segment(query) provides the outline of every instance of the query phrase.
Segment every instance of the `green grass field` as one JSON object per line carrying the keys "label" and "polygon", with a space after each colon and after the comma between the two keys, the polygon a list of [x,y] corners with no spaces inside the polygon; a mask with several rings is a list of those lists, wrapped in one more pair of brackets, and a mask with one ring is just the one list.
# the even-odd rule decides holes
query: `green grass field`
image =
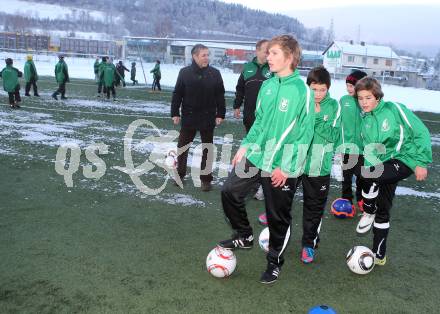
{"label": "green grass field", "polygon": [[[252,250],[236,252],[238,268],[229,279],[216,279],[208,274],[205,267],[206,256],[219,240],[225,239],[231,232],[224,220],[220,200],[221,177],[214,180],[214,191],[203,193],[188,180],[184,190],[169,184],[159,195],[149,196],[141,193],[127,174],[119,170],[124,167],[123,138],[129,124],[138,118],[147,118],[163,131],[176,129],[169,118],[170,91],[152,94],[141,88],[118,89],[118,102],[96,101],[94,82],[76,79],[67,87],[69,100],[65,102],[50,100],[50,94],[55,87],[51,79],[43,77],[39,83],[42,99],[25,98],[21,110],[12,111],[7,105],[0,106],[0,313],[304,313],[317,304],[327,304],[340,313],[440,313],[440,163],[440,114],[420,113],[433,137],[433,164],[429,169],[429,181],[418,184],[413,177],[402,183],[402,188],[394,202],[386,266],[376,268],[366,276],[355,275],[345,266],[345,254],[354,245],[371,245],[372,237],[358,238],[355,233],[356,220],[338,220],[326,211],[316,263],[304,265],[299,261],[302,211],[301,192],[294,202],[292,237],[286,252],[286,261],[277,284],[269,287],[257,282],[266,265],[264,253],[256,244]],[[67,187],[62,176],[55,171],[55,159],[58,147],[65,142],[76,142],[82,149],[80,168],[73,176],[74,187]],[[98,142],[107,143],[110,153],[100,156],[106,164],[106,172],[99,180],[85,178],[82,166],[90,165],[83,150],[89,145]],[[225,134],[233,134],[235,149],[244,133],[241,123],[230,118],[232,97],[228,97],[228,119],[216,131],[216,141],[220,142]],[[140,141],[152,131],[143,127],[136,135],[133,157],[137,164],[142,163],[149,154],[148,145]],[[251,200],[247,208],[256,237],[263,228],[257,224],[257,215],[264,210],[263,202]],[[164,180],[166,172],[158,168],[140,177],[147,185],[160,186]],[[329,201],[339,196],[340,184],[333,179]],[[0,103],[7,104],[7,96],[2,92]]]}

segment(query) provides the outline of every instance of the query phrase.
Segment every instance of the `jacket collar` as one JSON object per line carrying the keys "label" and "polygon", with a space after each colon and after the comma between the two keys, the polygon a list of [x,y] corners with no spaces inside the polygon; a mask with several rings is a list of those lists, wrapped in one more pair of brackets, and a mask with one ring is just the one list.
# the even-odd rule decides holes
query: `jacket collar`
{"label": "jacket collar", "polygon": [[191,66],[192,70],[196,73],[200,74],[204,72],[209,67],[209,63],[208,66],[204,68],[200,68],[194,60],[193,59]]}
{"label": "jacket collar", "polygon": [[297,69],[295,69],[295,71],[291,74],[287,76],[283,77],[279,77],[275,72],[275,77],[277,78],[277,82],[278,82],[282,85],[290,82],[295,79],[299,78],[299,73]]}
{"label": "jacket collar", "polygon": [[257,58],[258,57],[254,57],[251,62],[253,63],[258,67],[263,67],[268,65],[268,64],[267,62],[263,64],[259,64]]}

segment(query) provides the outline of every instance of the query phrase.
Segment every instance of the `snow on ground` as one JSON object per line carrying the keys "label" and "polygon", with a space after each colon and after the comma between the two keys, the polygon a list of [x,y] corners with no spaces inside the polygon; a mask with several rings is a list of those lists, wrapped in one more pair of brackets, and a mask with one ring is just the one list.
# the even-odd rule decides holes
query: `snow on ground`
{"label": "snow on ground", "polygon": [[11,14],[17,14],[25,16],[38,18],[45,19],[65,19],[66,16],[72,16],[73,13],[77,17],[84,13],[88,13],[93,19],[105,22],[105,13],[101,11],[84,9],[73,8],[65,6],[51,4],[41,3],[31,1],[15,0],[4,0],[0,8],[0,12]]}
{"label": "snow on ground", "polygon": [[[386,100],[401,102],[411,109],[417,111],[423,111],[440,113],[440,91],[436,91],[406,87],[402,87],[384,84],[383,88]],[[69,67],[69,73],[72,78],[94,79],[93,65],[96,59],[91,58],[74,58],[67,57],[65,60]],[[34,58],[39,75],[53,76],[54,68],[57,61],[57,56],[37,55]],[[174,87],[179,71],[182,66],[171,64],[161,64],[162,77],[161,82],[162,85],[170,88]],[[220,69],[223,79],[226,91],[234,92],[239,75],[233,72],[229,69]],[[346,94],[345,85],[345,80],[333,80],[330,92],[332,96],[337,99]],[[4,59],[11,56],[14,60],[14,64],[17,68],[22,69],[26,58],[26,54],[0,52],[0,59]],[[143,63],[143,66],[148,84],[152,84],[152,76],[150,70],[154,68],[154,63]],[[145,82],[140,62],[138,60],[137,65],[137,78],[140,84],[145,84]],[[124,60],[126,67],[130,67],[131,60]],[[129,72],[126,77],[128,83],[129,81]]]}

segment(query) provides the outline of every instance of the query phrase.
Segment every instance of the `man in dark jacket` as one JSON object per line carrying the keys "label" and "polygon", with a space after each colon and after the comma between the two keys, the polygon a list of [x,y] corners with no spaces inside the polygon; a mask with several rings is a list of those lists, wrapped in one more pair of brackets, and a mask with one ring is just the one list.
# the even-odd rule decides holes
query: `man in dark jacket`
{"label": "man in dark jacket", "polygon": [[243,122],[247,134],[255,119],[255,113],[257,97],[262,83],[267,79],[272,77],[266,58],[267,58],[267,52],[268,40],[259,40],[256,45],[256,57],[251,61],[245,64],[236,86],[236,96],[233,107],[234,109],[234,117],[240,118],[240,108],[244,101],[243,118]]}
{"label": "man in dark jacket", "polygon": [[177,172],[180,178],[175,178],[177,183],[181,186],[181,181],[186,174],[187,160],[189,145],[193,140],[197,132],[200,132],[203,150],[202,154],[200,179],[202,191],[207,191],[211,190],[213,155],[213,134],[215,126],[221,124],[225,116],[225,104],[223,80],[219,71],[209,65],[209,51],[207,47],[200,44],[196,44],[191,51],[193,61],[191,65],[181,69],[179,73],[173,94],[171,109],[171,116],[175,125],[181,123],[181,127],[178,144]]}
{"label": "man in dark jacket", "polygon": [[117,75],[116,80],[116,86],[119,86],[120,82],[121,79],[122,81],[123,87],[127,86],[126,85],[125,80],[125,71],[130,72],[130,70],[129,70],[124,66],[122,61],[120,60],[116,66],[116,70],[119,75]]}

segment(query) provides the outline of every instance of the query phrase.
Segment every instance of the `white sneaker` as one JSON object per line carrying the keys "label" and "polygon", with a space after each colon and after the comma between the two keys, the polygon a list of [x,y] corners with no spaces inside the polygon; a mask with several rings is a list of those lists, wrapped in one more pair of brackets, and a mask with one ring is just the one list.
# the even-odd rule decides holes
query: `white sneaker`
{"label": "white sneaker", "polygon": [[374,222],[375,216],[375,214],[369,214],[365,212],[364,212],[361,217],[356,229],[356,231],[357,233],[362,235],[368,233],[370,230]]}
{"label": "white sneaker", "polygon": [[264,200],[264,195],[262,186],[260,185],[258,190],[254,196],[255,199],[262,201]]}

